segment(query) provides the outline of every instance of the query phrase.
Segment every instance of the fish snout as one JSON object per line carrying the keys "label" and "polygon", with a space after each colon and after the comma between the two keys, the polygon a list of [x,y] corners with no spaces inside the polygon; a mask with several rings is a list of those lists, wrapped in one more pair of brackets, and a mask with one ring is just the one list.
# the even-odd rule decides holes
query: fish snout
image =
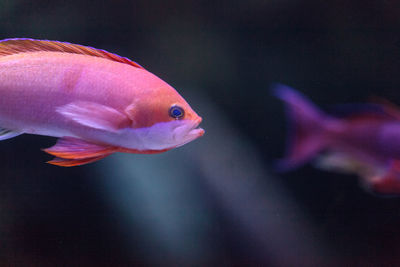
{"label": "fish snout", "polygon": [[200,128],[199,127],[199,126],[202,121],[202,119],[199,115],[194,121],[194,125],[190,131],[189,131],[191,135],[197,136],[195,138],[201,137],[205,133],[204,129]]}
{"label": "fish snout", "polygon": [[199,115],[194,121],[194,125],[193,129],[198,127],[202,121],[202,119]]}

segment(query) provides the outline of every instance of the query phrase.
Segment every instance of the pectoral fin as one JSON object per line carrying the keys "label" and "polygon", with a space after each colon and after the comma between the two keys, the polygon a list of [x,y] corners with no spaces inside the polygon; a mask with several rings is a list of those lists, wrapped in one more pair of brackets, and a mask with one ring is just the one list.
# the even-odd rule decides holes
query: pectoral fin
{"label": "pectoral fin", "polygon": [[91,162],[96,161],[110,155],[118,150],[117,148],[112,146],[96,144],[85,141],[84,140],[70,137],[64,137],[59,139],[57,143],[53,146],[43,150],[47,153],[52,155],[56,157],[55,159],[48,162],[48,163],[60,166],[74,166],[86,164]]}
{"label": "pectoral fin", "polygon": [[111,107],[96,103],[92,102],[80,101],[75,102],[60,107],[55,110],[67,118],[72,120],[80,124],[88,127],[112,132],[116,132],[121,129],[127,127],[131,125],[131,121],[126,115],[115,109]]}
{"label": "pectoral fin", "polygon": [[21,132],[18,132],[3,128],[0,128],[0,140],[4,140],[9,139],[22,134]]}

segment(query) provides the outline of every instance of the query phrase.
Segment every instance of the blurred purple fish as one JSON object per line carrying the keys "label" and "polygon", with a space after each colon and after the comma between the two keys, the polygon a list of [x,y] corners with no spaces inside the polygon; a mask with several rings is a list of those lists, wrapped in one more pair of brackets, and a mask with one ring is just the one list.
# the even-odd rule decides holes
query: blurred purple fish
{"label": "blurred purple fish", "polygon": [[286,156],[278,162],[278,168],[283,171],[292,169],[316,158],[316,166],[323,169],[352,173],[358,174],[362,178],[361,182],[374,192],[382,194],[400,194],[400,110],[388,103],[382,104],[365,104],[363,109],[354,112],[342,118],[330,116],[323,112],[304,96],[295,90],[283,85],[277,85],[274,89],[275,95],[285,103],[291,124],[289,129],[291,134],[287,148]]}

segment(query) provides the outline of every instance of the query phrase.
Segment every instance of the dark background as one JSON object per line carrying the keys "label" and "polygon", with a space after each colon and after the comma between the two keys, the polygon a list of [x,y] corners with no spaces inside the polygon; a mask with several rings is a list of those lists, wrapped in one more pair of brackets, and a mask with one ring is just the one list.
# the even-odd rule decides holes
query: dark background
{"label": "dark background", "polygon": [[306,94],[324,110],[337,103],[361,102],[378,95],[400,104],[400,3],[396,1],[323,1],[275,0],[219,1],[121,1],[54,1],[0,0],[0,38],[24,37],[64,41],[101,48],[132,59],[174,86],[202,117],[205,136],[181,148],[159,155],[115,155],[93,164],[74,168],[62,168],[44,164],[50,157],[39,150],[54,144],[55,138],[26,135],[0,142],[0,265],[40,266],[49,265],[194,265],[334,266],[344,264],[378,266],[400,263],[400,198],[379,197],[364,190],[355,176],[319,171],[308,165],[288,174],[275,174],[272,167],[274,160],[284,152],[286,124],[282,104],[269,93],[270,85],[275,82],[287,84]]}

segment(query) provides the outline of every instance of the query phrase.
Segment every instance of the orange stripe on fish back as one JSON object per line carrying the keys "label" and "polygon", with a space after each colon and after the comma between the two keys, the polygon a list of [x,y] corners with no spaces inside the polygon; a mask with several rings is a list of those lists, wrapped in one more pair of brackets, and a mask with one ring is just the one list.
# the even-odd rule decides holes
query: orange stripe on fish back
{"label": "orange stripe on fish back", "polygon": [[54,52],[60,52],[86,55],[104,58],[115,61],[131,65],[138,68],[144,68],[135,62],[128,59],[109,52],[103,50],[81,45],[73,44],[65,42],[43,40],[23,39],[17,38],[15,39],[6,39],[0,42],[0,56],[4,56],[22,53],[37,52],[41,51]]}

